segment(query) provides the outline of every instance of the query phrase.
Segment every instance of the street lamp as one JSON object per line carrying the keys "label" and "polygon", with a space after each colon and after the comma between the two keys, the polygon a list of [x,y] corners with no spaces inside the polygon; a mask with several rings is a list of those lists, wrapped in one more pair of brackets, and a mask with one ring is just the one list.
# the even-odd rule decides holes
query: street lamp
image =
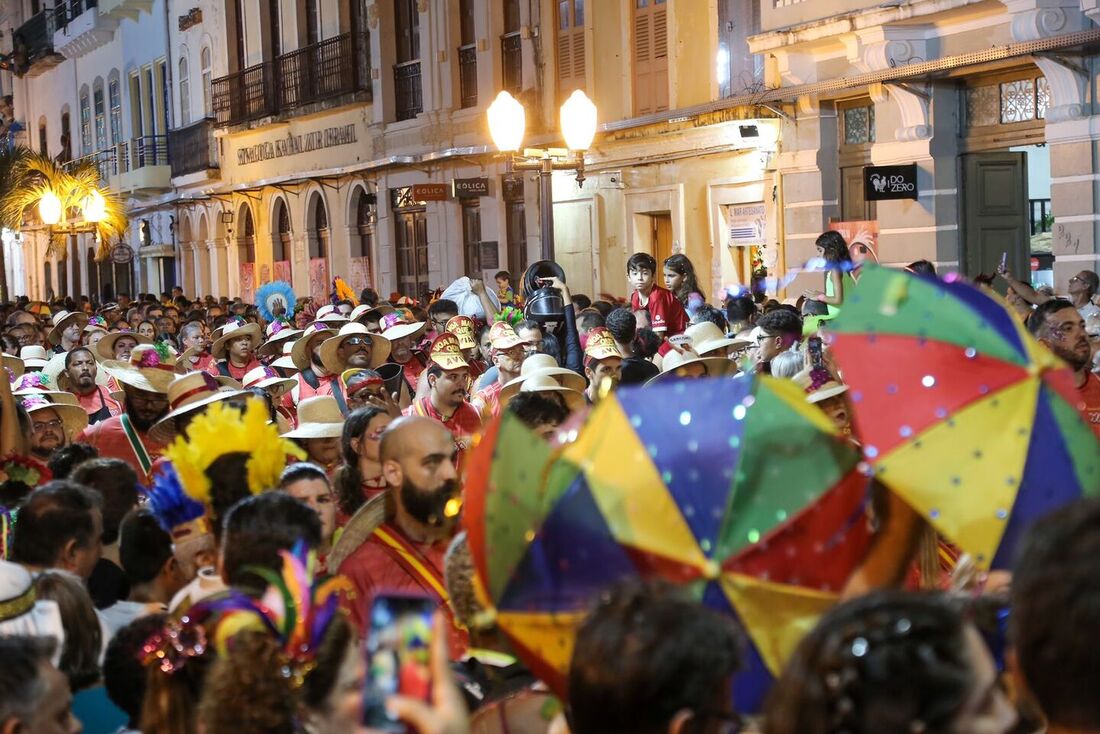
{"label": "street lamp", "polygon": [[490,134],[497,149],[506,154],[508,171],[519,170],[539,171],[540,206],[541,259],[554,260],[554,239],[552,185],[553,170],[575,170],[577,185],[582,185],[585,178],[584,152],[589,149],[596,131],[597,108],[583,92],[576,89],[560,108],[560,127],[568,149],[556,148],[521,148],[525,130],[525,109],[508,91],[501,91],[487,111]]}

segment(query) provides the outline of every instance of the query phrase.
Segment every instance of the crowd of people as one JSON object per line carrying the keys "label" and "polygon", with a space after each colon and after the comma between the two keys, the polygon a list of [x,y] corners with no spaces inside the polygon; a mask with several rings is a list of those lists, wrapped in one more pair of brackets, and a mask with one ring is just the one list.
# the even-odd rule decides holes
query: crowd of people
{"label": "crowd of people", "polygon": [[[854,441],[849,390],[822,337],[860,282],[842,237],[831,231],[818,239],[824,286],[784,302],[744,289],[707,295],[687,256],[631,255],[624,276],[630,299],[576,294],[553,267],[538,278],[539,296],[499,272],[495,289],[469,279],[467,298],[380,296],[368,289],[351,299],[338,287],[330,304],[191,299],[180,290],[101,304],[86,299],[0,305],[5,379],[0,388],[0,732],[142,732],[149,734],[372,731],[363,721],[364,685],[374,673],[363,650],[377,598],[400,593],[430,600],[437,614],[422,665],[432,684],[426,697],[391,696],[385,706],[394,720],[425,734],[484,732],[662,733],[715,732],[930,734],[934,732],[1100,732],[1100,655],[1092,632],[1100,628],[1100,500],[1080,500],[1033,525],[1008,581],[953,594],[953,571],[858,585],[805,636],[758,712],[734,711],[730,685],[744,665],[743,629],[668,583],[637,580],[604,590],[578,629],[564,698],[549,691],[508,643],[479,593],[462,523],[463,486],[470,457],[485,429],[506,412],[545,442],[621,388],[758,373],[795,382],[811,404]],[[1066,298],[1034,288],[1001,269],[1008,304],[1038,341],[1072,368],[1080,415],[1100,440],[1100,310],[1096,272],[1074,275]],[[524,297],[556,298],[554,311],[524,312]],[[938,276],[923,260],[906,268],[924,279]]]}

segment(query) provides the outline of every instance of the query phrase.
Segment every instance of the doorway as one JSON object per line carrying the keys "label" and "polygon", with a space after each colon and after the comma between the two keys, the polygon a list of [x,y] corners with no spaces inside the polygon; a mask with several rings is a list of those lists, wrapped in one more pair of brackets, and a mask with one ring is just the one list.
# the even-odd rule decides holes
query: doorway
{"label": "doorway", "polygon": [[673,245],[671,212],[660,212],[648,215],[650,220],[650,240],[653,251],[653,255],[658,265],[658,279],[660,279],[660,269],[665,260],[673,254]]}
{"label": "doorway", "polygon": [[423,207],[396,212],[395,217],[395,232],[396,270],[398,290],[401,294],[421,300],[429,290],[428,277],[428,244],[426,211]]}

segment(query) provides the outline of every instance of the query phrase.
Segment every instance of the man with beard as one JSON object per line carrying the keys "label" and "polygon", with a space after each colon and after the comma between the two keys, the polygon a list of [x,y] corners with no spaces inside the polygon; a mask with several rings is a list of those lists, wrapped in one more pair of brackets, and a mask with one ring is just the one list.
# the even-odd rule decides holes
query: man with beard
{"label": "man with beard", "polygon": [[73,437],[87,426],[87,416],[79,406],[73,404],[58,402],[51,402],[43,393],[32,393],[21,395],[21,404],[30,416],[31,425],[30,438],[30,453],[44,463],[48,462],[54,452],[72,443]]}
{"label": "man with beard", "polygon": [[444,553],[457,529],[460,506],[458,476],[455,469],[456,452],[454,438],[439,422],[417,416],[397,418],[385,431],[380,442],[379,456],[388,491],[376,500],[385,504],[385,519],[339,566],[339,574],[348,578],[355,588],[355,597],[345,602],[360,631],[369,629],[369,611],[378,593],[412,593],[430,596],[447,615],[451,616],[443,581]]}
{"label": "man with beard", "polygon": [[168,412],[167,388],[175,376],[175,359],[169,354],[162,354],[154,346],[138,345],[133,349],[129,362],[108,361],[103,364],[104,369],[124,388],[124,412],[90,426],[79,435],[76,440],[90,445],[98,451],[101,457],[122,459],[132,466],[144,483],[150,482],[153,463],[161,454],[166,445],[153,439],[147,434],[153,425]]}
{"label": "man with beard", "polygon": [[1084,320],[1078,308],[1070,301],[1063,299],[1053,299],[1038,306],[1028,320],[1028,328],[1036,338],[1073,369],[1080,402],[1075,407],[1096,436],[1100,439],[1100,377],[1090,371],[1091,351]]}
{"label": "man with beard", "polygon": [[255,352],[262,340],[261,330],[258,324],[238,321],[225,323],[220,336],[214,342],[210,352],[215,361],[208,366],[207,371],[214,376],[230,377],[240,383],[247,373],[262,366],[256,357]]}
{"label": "man with beard", "polygon": [[526,354],[525,343],[517,334],[511,325],[504,322],[497,322],[490,328],[489,335],[492,360],[498,371],[498,378],[492,385],[477,392],[472,401],[473,405],[478,409],[483,420],[487,421],[501,413],[501,392],[505,384],[519,377]]}
{"label": "man with beard", "polygon": [[97,363],[90,349],[81,347],[69,352],[65,358],[65,370],[63,374],[62,386],[76,396],[80,405],[88,415],[89,424],[94,424],[121,413],[122,407],[103,387],[97,384]]}
{"label": "man with beard", "polygon": [[[299,372],[294,376],[295,384],[282,398],[281,406],[287,414],[294,416],[296,421],[297,407],[301,401],[313,397],[329,395],[338,396],[337,400],[340,404],[344,399],[338,384],[338,373],[330,373],[325,367],[320,358],[320,349],[322,344],[336,333],[323,322],[314,322],[308,326],[294,343],[291,353],[291,360]],[[341,412],[345,410],[346,405],[341,405]]]}
{"label": "man with beard", "polygon": [[440,422],[453,436],[458,458],[471,444],[469,439],[481,429],[481,417],[477,410],[467,399],[470,381],[469,367],[462,355],[458,339],[454,334],[444,333],[434,338],[428,353],[427,379],[430,392],[427,396],[417,400],[404,411],[404,415],[425,417]]}
{"label": "man with beard", "polygon": [[416,350],[414,346],[427,327],[425,322],[410,323],[405,317],[404,310],[384,315],[381,322],[382,334],[390,342],[391,350],[389,361],[402,367],[403,375],[408,386],[410,394],[415,393],[420,374],[426,369],[422,353]]}

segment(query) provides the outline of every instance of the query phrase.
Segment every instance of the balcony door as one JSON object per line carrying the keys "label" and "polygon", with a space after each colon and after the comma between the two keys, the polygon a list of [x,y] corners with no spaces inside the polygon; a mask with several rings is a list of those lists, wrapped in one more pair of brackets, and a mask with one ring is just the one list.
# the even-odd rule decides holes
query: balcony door
{"label": "balcony door", "polygon": [[397,212],[395,222],[395,235],[397,286],[401,294],[420,299],[429,291],[428,270],[428,246],[426,213],[423,207]]}
{"label": "balcony door", "polygon": [[397,120],[414,119],[423,109],[420,52],[419,13],[416,0],[394,0],[394,15],[396,46],[396,63],[394,67],[395,93],[395,112]]}

